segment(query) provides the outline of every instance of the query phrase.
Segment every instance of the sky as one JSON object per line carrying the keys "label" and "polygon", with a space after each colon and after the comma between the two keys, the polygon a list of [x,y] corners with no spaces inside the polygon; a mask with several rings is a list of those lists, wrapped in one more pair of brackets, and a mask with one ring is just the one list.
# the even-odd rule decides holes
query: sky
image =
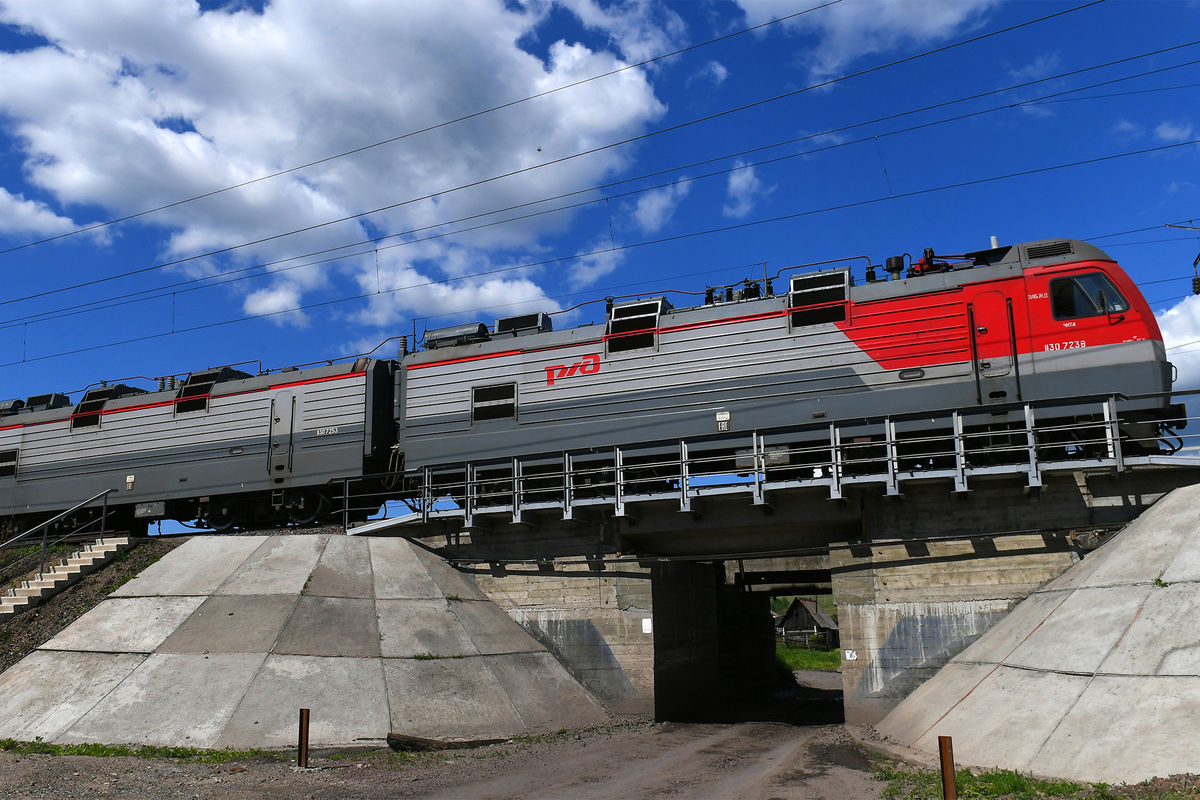
{"label": "sky", "polygon": [[555,312],[556,329],[600,320],[604,297],[702,290],[802,264],[866,254],[875,264],[900,253],[955,253],[1045,238],[1084,238],[1112,254],[1140,285],[1159,318],[1182,386],[1200,387],[1200,297],[1189,296],[1200,237],[1200,209],[1200,2],[1192,0],[756,0],[481,0],[213,1],[177,0],[0,0],[0,399],[79,390],[103,380],[132,382],[234,363],[251,372],[369,352],[393,358],[400,334],[535,311]]}

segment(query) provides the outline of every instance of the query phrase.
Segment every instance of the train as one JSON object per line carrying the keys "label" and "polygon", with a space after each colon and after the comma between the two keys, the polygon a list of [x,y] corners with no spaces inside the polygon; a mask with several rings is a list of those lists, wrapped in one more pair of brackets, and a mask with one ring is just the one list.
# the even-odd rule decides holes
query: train
{"label": "train", "polygon": [[[996,407],[998,419],[1019,403],[1089,395],[1122,395],[1121,435],[1134,447],[1150,452],[1183,414],[1169,399],[1173,373],[1153,312],[1132,280],[1113,258],[1090,243],[1054,238],[955,255],[890,256],[877,265],[865,256],[791,267],[757,278],[685,294],[693,305],[674,307],[668,295],[605,299],[604,321],[555,331],[551,313],[533,313],[430,330],[410,349],[406,338],[395,359],[368,357],[254,374],[228,365],[159,380],[154,389],[120,383],[92,386],[75,399],[54,393],[0,402],[0,520],[16,531],[108,489],[107,508],[129,530],[160,519],[188,520],[216,530],[266,523],[309,524],[339,512],[339,480],[369,477],[381,499],[424,491],[408,476],[425,467],[541,453],[591,452],[621,444],[688,439],[721,430],[757,430],[936,409]],[[861,282],[853,272],[864,261]]]}

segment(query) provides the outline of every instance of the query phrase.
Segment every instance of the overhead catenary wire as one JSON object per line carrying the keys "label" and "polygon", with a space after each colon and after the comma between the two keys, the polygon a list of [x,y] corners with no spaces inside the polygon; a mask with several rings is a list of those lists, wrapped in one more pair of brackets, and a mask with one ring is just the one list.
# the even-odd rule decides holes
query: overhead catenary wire
{"label": "overhead catenary wire", "polygon": [[592,82],[770,27],[837,4],[844,0],[828,0],[820,4],[723,35],[537,93],[466,114],[421,128],[237,183],[123,216],[0,250],[1,255],[89,232],[232,191],[402,141],[406,139],[510,108]]}
{"label": "overhead catenary wire", "polygon": [[[601,253],[628,250],[798,219],[808,216],[904,199],[1012,179],[1112,161],[1118,159],[1163,152],[1200,143],[1200,137],[1190,140],[991,176],[862,200],[697,231],[682,233],[641,242],[603,248],[586,253],[580,253],[474,273],[471,277],[498,274],[569,261]],[[372,297],[379,297],[380,293],[373,292],[326,300],[265,313],[205,323],[156,334],[148,334],[120,341],[101,344],[0,364],[4,367],[78,354],[154,339],[320,308]],[[385,295],[411,289],[456,282],[467,276],[456,276],[392,288],[381,293]]]}
{"label": "overhead catenary wire", "polygon": [[[182,291],[194,291],[262,277],[373,253],[399,246],[405,246],[584,207],[589,205],[727,174],[731,172],[765,166],[850,146],[1027,105],[1077,92],[1200,64],[1200,58],[1031,98],[811,149],[760,161],[741,163],[728,168],[602,197],[407,241],[398,245],[378,246],[385,241],[584,194],[611,189],[621,185],[745,156],[870,125],[1105,68],[1135,60],[1200,45],[1200,39],[1004,87],[919,107],[792,138],[576,190],[390,234],[189,279],[74,305],[11,318],[0,329],[29,321],[43,321],[163,296],[155,293],[183,287]],[[257,270],[311,257],[344,251],[357,247],[369,249],[253,274]],[[132,274],[124,273],[102,280],[111,281]],[[243,276],[227,280],[220,280],[230,276]],[[0,301],[0,305],[19,301]]]}
{"label": "overhead catenary wire", "polygon": [[189,256],[175,259],[116,275],[98,278],[2,301],[0,306],[91,286],[114,279],[127,277],[228,253],[354,220],[542,169],[721,118],[877,72],[933,55],[962,47],[1101,4],[1107,0],[1091,0],[1084,4],[1045,15],[840,76],[831,78],[792,90],[736,106],[533,165],[509,171],[390,204],[382,207],[341,217]]}

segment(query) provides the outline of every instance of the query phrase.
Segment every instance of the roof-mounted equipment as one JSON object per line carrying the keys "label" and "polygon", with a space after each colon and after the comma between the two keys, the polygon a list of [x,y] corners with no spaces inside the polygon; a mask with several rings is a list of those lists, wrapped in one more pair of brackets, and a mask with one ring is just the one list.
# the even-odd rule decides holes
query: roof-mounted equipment
{"label": "roof-mounted equipment", "polygon": [[65,395],[56,393],[31,396],[25,402],[24,411],[30,412],[62,408],[69,407],[71,404],[70,399]]}
{"label": "roof-mounted equipment", "polygon": [[487,326],[481,322],[470,323],[431,330],[425,334],[425,348],[432,349],[462,345],[489,341],[490,335]]}
{"label": "roof-mounted equipment", "polygon": [[207,410],[212,389],[217,383],[250,378],[250,374],[225,366],[193,373],[184,381],[178,393],[175,404],[176,413]]}
{"label": "roof-mounted equipment", "polygon": [[552,319],[546,313],[538,312],[536,313],[514,316],[498,319],[495,325],[495,336],[499,337],[507,335],[519,336],[553,331]]}

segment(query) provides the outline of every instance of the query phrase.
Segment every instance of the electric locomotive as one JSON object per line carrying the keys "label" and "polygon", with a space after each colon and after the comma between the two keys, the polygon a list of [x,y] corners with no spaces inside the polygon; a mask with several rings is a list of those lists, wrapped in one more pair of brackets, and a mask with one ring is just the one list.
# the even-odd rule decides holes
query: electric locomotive
{"label": "electric locomotive", "polygon": [[[1135,447],[1154,451],[1158,435],[1182,414],[1168,399],[1173,374],[1153,313],[1135,285],[1111,257],[1085,242],[1057,238],[953,256],[894,257],[867,269],[859,284],[844,261],[788,269],[734,286],[710,288],[699,306],[674,308],[667,295],[607,302],[604,322],[555,331],[548,314],[537,313],[428,331],[421,352],[402,350],[398,360],[359,358],[351,362],[252,375],[227,367],[193,373],[179,384],[150,391],[124,385],[91,387],[77,402],[54,394],[0,403],[0,518],[15,530],[109,488],[108,502],[128,528],[158,518],[194,519],[218,529],[255,522],[312,522],[338,509],[337,479],[376,475],[377,497],[404,497],[424,490],[402,474],[415,468],[705,436],[717,429],[766,431],[810,423],[949,409],[993,407],[999,431],[1019,403],[1094,395],[1130,395],[1121,404],[1122,435]],[[773,439],[778,453],[798,450],[782,434]],[[1074,409],[1066,403],[1049,422],[1071,420]]]}

